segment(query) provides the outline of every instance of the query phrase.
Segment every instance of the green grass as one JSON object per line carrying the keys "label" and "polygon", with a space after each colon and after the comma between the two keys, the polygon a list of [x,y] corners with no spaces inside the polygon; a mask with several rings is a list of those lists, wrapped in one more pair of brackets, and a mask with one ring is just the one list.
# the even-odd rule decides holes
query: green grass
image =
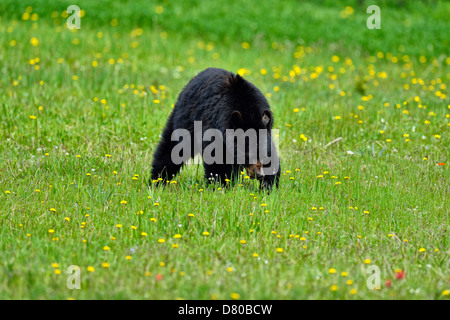
{"label": "green grass", "polygon": [[[450,103],[448,95],[450,64],[448,36],[450,7],[449,2],[379,2],[382,14],[381,30],[366,29],[368,3],[331,1],[311,2],[294,1],[246,3],[201,1],[148,3],[144,1],[79,1],[85,15],[77,32],[66,30],[63,13],[70,1],[5,1],[0,4],[0,299],[230,299],[235,292],[242,299],[448,299],[445,290],[450,290],[449,239],[450,176],[449,167]],[[282,172],[280,188],[269,195],[260,192],[255,183],[244,180],[226,190],[214,190],[204,182],[202,166],[190,165],[166,188],[148,188],[151,158],[160,134],[179,92],[192,76],[207,67],[219,67],[243,74],[266,94],[274,112],[279,135]],[[81,290],[68,290],[66,270],[72,264],[81,268]],[[377,265],[381,271],[381,290],[370,290],[366,284],[370,265]],[[395,279],[397,270],[405,271],[405,279]],[[344,18],[345,6],[351,6],[353,13]],[[33,8],[29,16],[23,16],[29,5]],[[327,145],[340,136],[341,141]]]}

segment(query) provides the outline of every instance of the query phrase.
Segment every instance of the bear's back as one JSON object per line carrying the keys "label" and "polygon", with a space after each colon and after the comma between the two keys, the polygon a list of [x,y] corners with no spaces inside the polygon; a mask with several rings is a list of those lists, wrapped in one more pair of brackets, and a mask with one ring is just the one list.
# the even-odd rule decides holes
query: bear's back
{"label": "bear's back", "polygon": [[262,94],[255,86],[238,75],[223,69],[217,68],[207,68],[191,79],[181,92],[173,111],[173,119],[174,129],[179,128],[193,129],[193,121],[202,121],[207,127],[221,129],[226,128],[231,114],[234,110],[238,110],[244,114],[249,114],[258,117],[262,114],[263,110],[270,108],[265,98]]}

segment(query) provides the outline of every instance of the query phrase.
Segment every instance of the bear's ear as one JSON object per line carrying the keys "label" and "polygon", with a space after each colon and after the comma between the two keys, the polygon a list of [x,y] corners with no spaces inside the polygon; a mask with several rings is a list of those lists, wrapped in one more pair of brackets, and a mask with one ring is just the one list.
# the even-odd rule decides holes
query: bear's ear
{"label": "bear's ear", "polygon": [[231,117],[231,126],[235,129],[242,127],[243,121],[242,114],[238,111],[236,110],[232,112]]}
{"label": "bear's ear", "polygon": [[271,110],[266,110],[263,112],[262,121],[264,126],[267,127],[271,124],[272,119],[272,115],[270,111]]}

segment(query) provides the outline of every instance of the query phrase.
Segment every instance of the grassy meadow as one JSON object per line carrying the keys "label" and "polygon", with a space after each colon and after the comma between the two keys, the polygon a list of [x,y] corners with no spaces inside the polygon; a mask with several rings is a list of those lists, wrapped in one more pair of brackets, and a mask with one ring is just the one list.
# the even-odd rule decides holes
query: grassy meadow
{"label": "grassy meadow", "polygon": [[[438,299],[450,299],[450,157],[450,43],[449,1],[376,1],[381,9],[381,30],[366,28],[368,1],[143,1],[27,1],[1,0],[0,13],[0,299]],[[149,187],[150,165],[159,137],[180,91],[193,76],[207,67],[219,67],[241,74],[265,94],[274,113],[282,170],[280,188],[267,195],[243,174],[239,182],[225,190],[215,190],[204,181],[202,165],[190,164],[164,188]],[[81,9],[81,29],[69,30],[66,26],[68,5],[77,4]],[[71,264],[81,268],[81,290],[69,290],[67,269]],[[379,268],[381,287],[376,291],[366,286],[373,264]]]}

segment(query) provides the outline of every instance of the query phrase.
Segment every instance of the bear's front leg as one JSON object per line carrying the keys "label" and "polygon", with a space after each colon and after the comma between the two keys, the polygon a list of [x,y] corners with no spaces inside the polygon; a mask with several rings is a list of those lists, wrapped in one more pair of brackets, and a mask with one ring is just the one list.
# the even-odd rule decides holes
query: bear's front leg
{"label": "bear's front leg", "polygon": [[278,188],[279,186],[279,182],[281,170],[281,168],[279,164],[278,168],[274,174],[271,174],[265,175],[261,178],[259,179],[260,181],[260,189],[264,189],[270,192],[272,189],[274,185]]}

